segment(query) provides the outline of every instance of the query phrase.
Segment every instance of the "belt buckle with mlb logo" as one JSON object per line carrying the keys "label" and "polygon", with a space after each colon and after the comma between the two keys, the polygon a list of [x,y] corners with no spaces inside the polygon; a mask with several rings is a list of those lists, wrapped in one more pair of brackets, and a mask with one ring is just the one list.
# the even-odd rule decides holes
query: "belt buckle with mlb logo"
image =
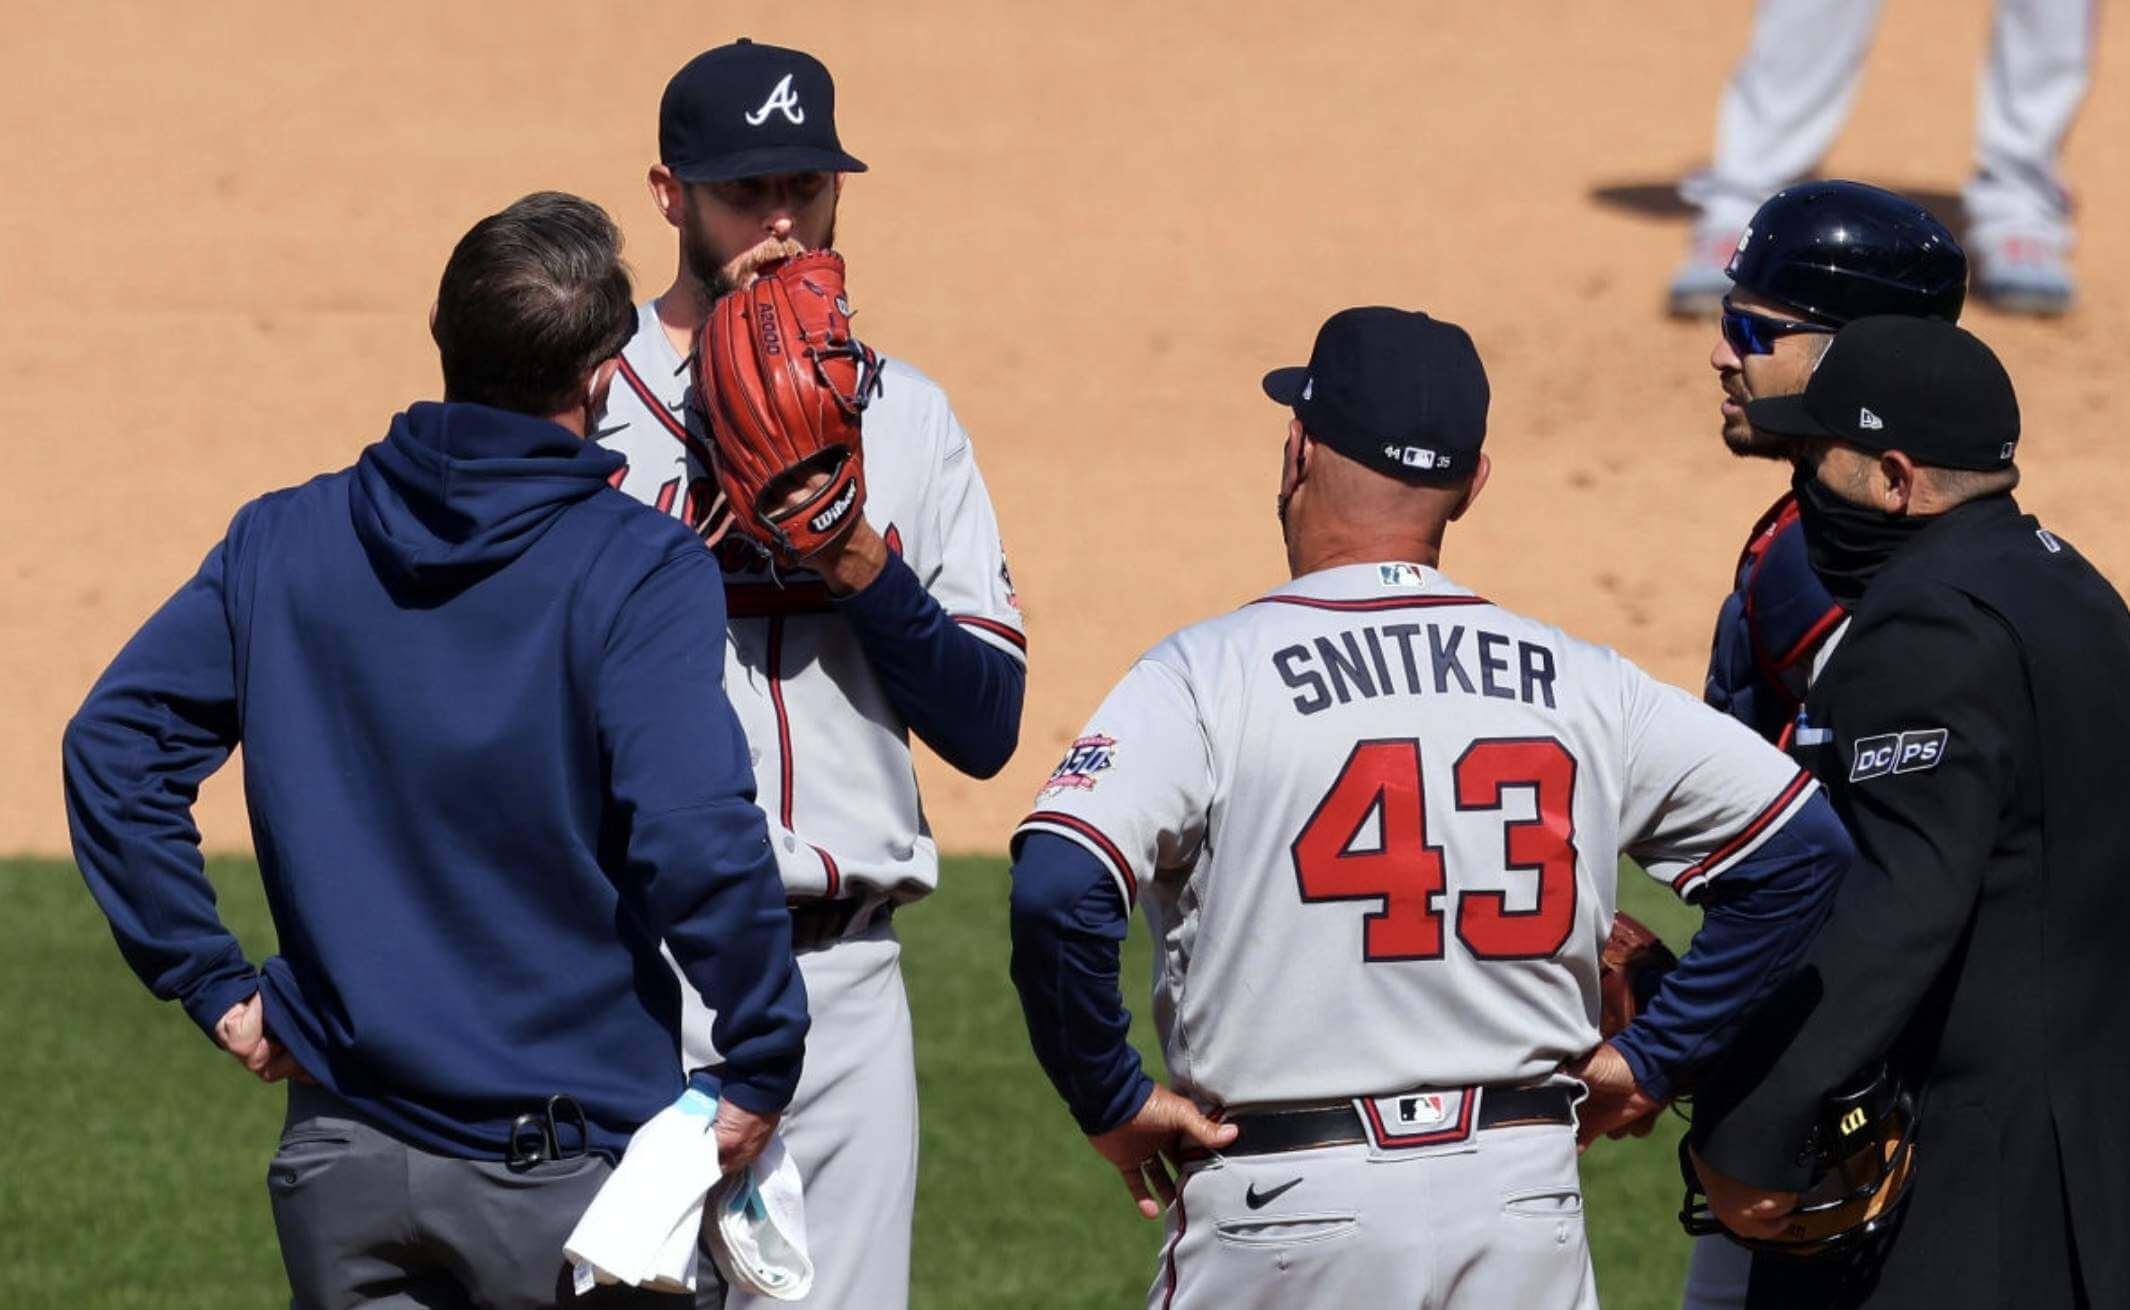
{"label": "belt buckle with mlb logo", "polygon": [[1360,1114],[1371,1146],[1378,1150],[1399,1150],[1461,1142],[1471,1136],[1473,1116],[1478,1098],[1473,1088],[1425,1090],[1358,1099],[1353,1103]]}

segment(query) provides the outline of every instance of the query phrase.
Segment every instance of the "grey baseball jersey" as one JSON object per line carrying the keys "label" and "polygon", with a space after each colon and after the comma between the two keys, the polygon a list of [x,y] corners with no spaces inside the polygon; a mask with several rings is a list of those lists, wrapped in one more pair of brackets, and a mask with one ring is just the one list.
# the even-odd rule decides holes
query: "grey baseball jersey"
{"label": "grey baseball jersey", "polygon": [[[752,749],[759,790],[787,889],[794,898],[881,895],[900,900],[918,899],[937,884],[937,852],[922,811],[905,730],[851,632],[833,612],[823,583],[808,573],[776,578],[756,564],[734,573],[728,553],[726,686]],[[865,415],[866,518],[906,561],[947,614],[975,636],[1024,661],[1026,641],[994,513],[968,439],[941,388],[908,364],[887,360],[881,389]],[[719,502],[700,421],[687,404],[688,371],[647,302],[613,388],[599,442],[627,458],[619,489],[701,529]]]}
{"label": "grey baseball jersey", "polygon": [[1426,567],[1386,561],[1306,575],[1237,611],[1177,632],[1143,657],[1105,701],[1041,793],[1021,831],[1047,831],[1079,843],[1107,865],[1128,901],[1143,902],[1158,949],[1154,1015],[1172,1076],[1204,1102],[1228,1107],[1541,1080],[1597,1043],[1599,952],[1614,917],[1618,855],[1632,854],[1651,875],[1687,896],[1757,849],[1817,788],[1807,774],[1740,724],[1648,676],[1617,654],[1491,604]]}
{"label": "grey baseball jersey", "polygon": [[[780,870],[792,898],[917,899],[937,885],[937,853],[920,805],[906,731],[852,633],[832,609],[822,582],[807,573],[775,578],[740,552],[727,552],[726,690],[746,732]],[[898,1308],[905,1304],[917,1164],[917,1103],[910,1019],[892,925],[861,917],[844,941],[798,954],[813,1020],[805,1071],[781,1129],[806,1182],[809,1240],[817,1280],[801,1306]],[[968,441],[942,390],[915,369],[891,359],[864,421],[867,517],[948,615],[975,636],[1024,661],[1025,638],[992,507]],[[722,512],[699,415],[687,403],[688,371],[647,303],[613,389],[600,442],[628,459],[619,488],[705,531]],[[715,1061],[708,1015],[692,988],[683,988],[683,1047],[691,1066]],[[732,1293],[731,1310],[768,1310],[765,1299]]]}

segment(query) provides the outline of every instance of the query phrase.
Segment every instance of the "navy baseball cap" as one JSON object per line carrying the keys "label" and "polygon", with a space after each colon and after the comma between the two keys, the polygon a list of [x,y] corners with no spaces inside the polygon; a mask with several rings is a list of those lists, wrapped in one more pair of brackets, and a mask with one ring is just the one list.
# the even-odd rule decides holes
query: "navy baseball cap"
{"label": "navy baseball cap", "polygon": [[1409,483],[1458,483],[1473,475],[1484,438],[1490,393],[1484,367],[1467,332],[1420,312],[1385,307],[1344,309],[1327,320],[1318,333],[1308,366],[1275,369],[1262,379],[1266,395],[1293,410],[1310,436],[1366,466]]}
{"label": "navy baseball cap", "polygon": [[661,162],[683,182],[722,182],[767,175],[819,171],[864,173],[866,165],[842,149],[835,126],[834,81],[822,62],[803,52],[744,39],[706,51],[689,62],[668,83],[660,104],[659,145]]}
{"label": "navy baseball cap", "polygon": [[1900,450],[1924,466],[1991,472],[2011,465],[2020,435],[2020,416],[2013,384],[1996,355],[1977,337],[1951,323],[1903,316],[1877,316],[1857,320],[1835,335],[1802,393],[1748,402],[1745,415],[1755,428],[1781,436],[1834,439],[1870,451]]}

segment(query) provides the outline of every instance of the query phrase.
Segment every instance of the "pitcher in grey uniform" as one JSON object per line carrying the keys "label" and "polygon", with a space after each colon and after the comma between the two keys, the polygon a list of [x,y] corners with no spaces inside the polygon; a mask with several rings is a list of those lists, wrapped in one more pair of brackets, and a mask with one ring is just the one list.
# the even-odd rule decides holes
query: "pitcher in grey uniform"
{"label": "pitcher in grey uniform", "polygon": [[[778,574],[740,538],[718,545],[726,573],[725,685],[745,731],[792,917],[812,1020],[807,1065],[781,1130],[806,1182],[807,1230],[817,1279],[803,1306],[893,1310],[906,1302],[917,1162],[917,1107],[911,1023],[890,915],[937,885],[938,855],[920,804],[908,740],[913,734],[960,772],[987,778],[1005,765],[1017,742],[1027,646],[995,516],[970,443],[942,388],[910,365],[889,357],[863,423],[866,497],[858,527],[804,571]],[[829,70],[804,52],[742,41],[703,53],[672,78],[660,105],[660,162],[649,171],[652,196],[679,233],[679,266],[670,288],[638,309],[642,328],[625,351],[600,442],[628,460],[617,486],[717,540],[724,524],[700,419],[688,402],[686,361],[712,303],[768,257],[831,246],[844,176],[866,167],[840,146]],[[683,1020],[691,1061],[708,1054],[711,1016],[696,1006]]]}
{"label": "pitcher in grey uniform", "polygon": [[[2066,261],[2073,242],[2070,196],[2057,171],[2061,148],[2088,88],[2098,17],[2098,0],[1996,0],[1987,62],[1977,86],[1975,169],[1964,190],[1967,247],[1976,259],[1976,292],[1984,301],[2008,311],[2056,314],[2071,308],[2076,292]],[[1768,196],[1808,175],[1826,155],[1850,113],[1879,16],[1880,0],[1758,0],[1750,45],[1725,88],[1718,116],[1714,162],[1681,185],[1681,196],[1701,212],[1686,256],[1671,285],[1670,305],[1676,315],[1712,313],[1729,288],[1723,269],[1754,209]],[[1891,39],[1910,41],[1917,34],[1901,32]]]}
{"label": "pitcher in grey uniform", "polygon": [[[1151,1218],[1166,1201],[1168,1237],[1147,1303],[1153,1307],[1588,1307],[1598,1303],[1583,1230],[1577,1143],[1637,1122],[1657,1108],[1808,938],[1850,848],[1812,780],[1747,729],[1605,650],[1484,600],[1437,569],[1445,527],[1473,507],[1486,482],[1487,380],[1469,336],[1424,315],[1379,307],[1336,314],[1321,330],[1309,365],[1268,375],[1266,392],[1295,409],[1283,453],[1280,508],[1292,580],[1239,610],[1180,630],[1142,657],[1095,713],[1015,834],[1013,971],[1037,1054],[1078,1122]],[[1641,1016],[1610,1043],[1598,1045],[1599,953],[1614,918],[1620,853],[1706,911],[1705,927]],[[1175,1090],[1155,1086],[1126,1042],[1117,950],[1132,904],[1144,907],[1157,950],[1153,1011]]]}

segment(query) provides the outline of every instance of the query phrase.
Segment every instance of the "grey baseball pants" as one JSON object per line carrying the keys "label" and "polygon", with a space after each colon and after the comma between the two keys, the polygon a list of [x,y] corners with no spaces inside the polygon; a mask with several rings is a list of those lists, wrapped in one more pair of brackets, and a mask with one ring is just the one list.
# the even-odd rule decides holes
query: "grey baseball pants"
{"label": "grey baseball pants", "polygon": [[1298,1306],[1335,1306],[1351,1310],[1596,1310],[1597,1300],[1585,1233],[1573,1127],[1529,1124],[1481,1131],[1454,1145],[1400,1151],[1357,1145],[1220,1159],[1186,1169],[1167,1219],[1169,1235],[1148,1300],[1149,1310],[1284,1310]]}

